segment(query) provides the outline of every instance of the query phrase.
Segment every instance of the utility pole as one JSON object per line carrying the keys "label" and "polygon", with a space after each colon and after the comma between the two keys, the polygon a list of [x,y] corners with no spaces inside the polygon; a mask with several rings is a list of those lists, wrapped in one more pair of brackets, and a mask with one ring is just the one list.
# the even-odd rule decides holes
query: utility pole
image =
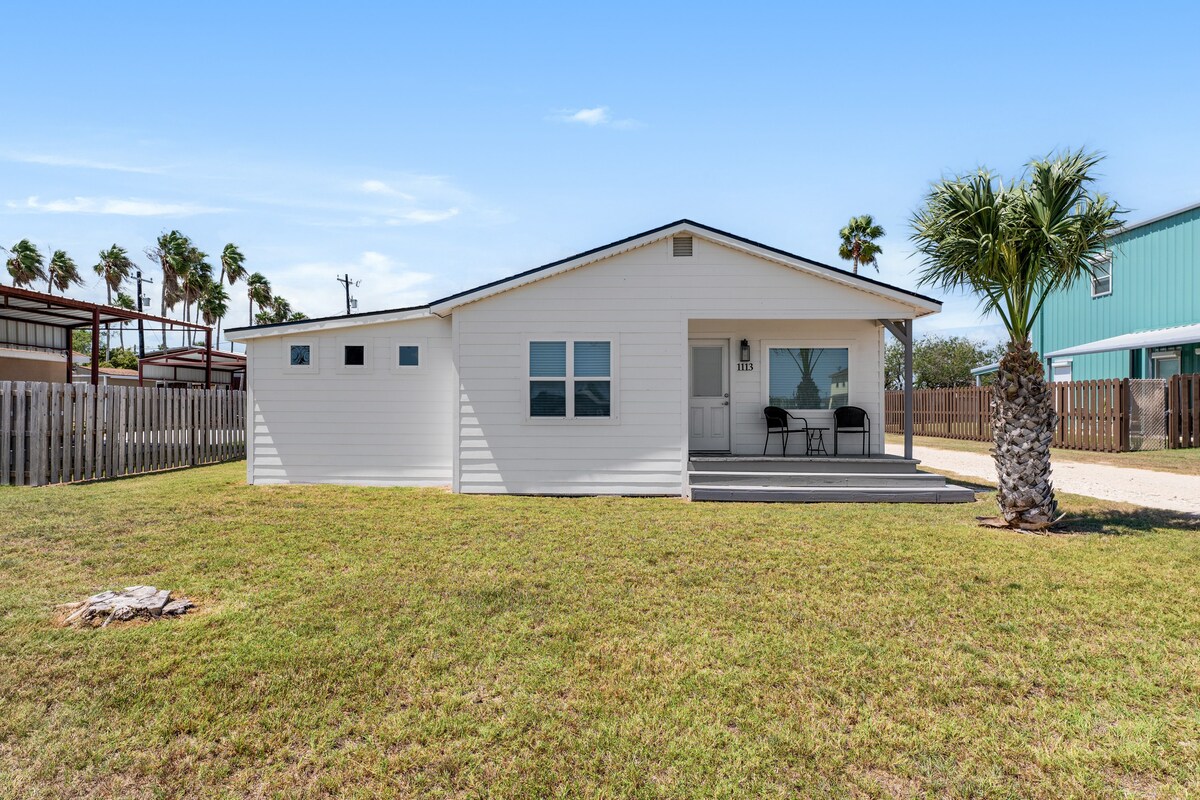
{"label": "utility pole", "polygon": [[350,315],[353,309],[357,309],[357,299],[351,297],[350,290],[352,285],[357,288],[361,283],[361,279],[353,282],[348,273],[343,276],[337,278],[336,280],[344,285],[346,301],[346,316]]}
{"label": "utility pole", "polygon": [[[143,282],[148,283],[154,283],[152,278],[144,278],[139,268],[136,275],[137,307],[139,314],[143,312],[144,303],[149,303],[149,298],[143,296]],[[139,358],[145,358],[144,327],[144,321],[139,317],[138,324]]]}

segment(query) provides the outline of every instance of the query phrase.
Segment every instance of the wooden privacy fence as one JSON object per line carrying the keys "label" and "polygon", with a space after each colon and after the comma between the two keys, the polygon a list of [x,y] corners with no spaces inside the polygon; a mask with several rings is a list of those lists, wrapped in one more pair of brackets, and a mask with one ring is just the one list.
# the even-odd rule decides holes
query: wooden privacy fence
{"label": "wooden privacy fence", "polygon": [[1193,448],[1200,447],[1200,375],[1196,374],[1172,376],[1167,387],[1167,428],[1169,448]]}
{"label": "wooden privacy fence", "polygon": [[[977,441],[990,441],[992,437],[990,409],[991,389],[987,387],[962,387],[939,389],[917,389],[913,391],[914,434]],[[903,392],[891,391],[885,395],[885,431],[903,433]]]}
{"label": "wooden privacy fence", "polygon": [[1128,381],[1121,379],[1055,382],[1050,383],[1058,419],[1053,442],[1055,447],[1100,452],[1123,452],[1130,449],[1129,429],[1130,411]]}
{"label": "wooden privacy fence", "polygon": [[0,485],[40,485],[102,479],[244,458],[245,451],[245,392],[222,389],[173,389],[0,381]]}
{"label": "wooden privacy fence", "polygon": [[[1050,384],[1058,417],[1053,444],[1064,448],[1105,452],[1121,452],[1129,449],[1129,418],[1127,381],[1119,379],[1093,381],[1058,382]],[[913,392],[914,434],[977,441],[992,441],[991,387],[958,387],[942,389],[918,389]],[[890,391],[885,394],[885,431],[893,433],[903,433],[903,391]]]}

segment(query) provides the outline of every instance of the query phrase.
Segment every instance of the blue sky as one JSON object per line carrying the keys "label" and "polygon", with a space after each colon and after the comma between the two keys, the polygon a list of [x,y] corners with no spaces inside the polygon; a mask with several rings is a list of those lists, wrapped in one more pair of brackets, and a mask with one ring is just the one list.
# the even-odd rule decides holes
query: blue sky
{"label": "blue sky", "polygon": [[[1200,200],[1198,52],[1193,39],[1200,15],[1193,5],[1031,3],[918,5],[857,3],[850,14],[835,4],[418,4],[45,3],[7,8],[0,134],[0,243],[24,238],[67,251],[89,267],[100,248],[116,242],[140,254],[163,229],[179,228],[212,254],[232,240],[294,305],[313,317],[341,312],[340,271],[361,279],[360,311],[414,304],[592,247],[684,216],[826,262],[836,263],[837,230],[852,214],[871,213],[887,228],[880,276],[891,283],[914,286],[906,222],[932,180],[984,164],[1014,174],[1027,159],[1067,146],[1105,151],[1101,187],[1139,219]],[[945,313],[922,328],[996,338],[994,324],[979,320],[973,299],[948,298]],[[244,293],[237,288],[229,318],[240,325],[247,315]],[[101,298],[98,279],[73,294]]]}

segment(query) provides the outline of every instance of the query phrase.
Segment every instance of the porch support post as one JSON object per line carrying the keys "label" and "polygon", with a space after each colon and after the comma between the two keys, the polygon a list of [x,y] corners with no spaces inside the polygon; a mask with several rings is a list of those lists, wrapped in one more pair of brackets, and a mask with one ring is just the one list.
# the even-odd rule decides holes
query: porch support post
{"label": "porch support post", "polygon": [[73,375],[74,365],[73,360],[74,356],[73,343],[73,334],[75,329],[68,327],[65,331],[67,341],[66,358],[66,382],[69,386],[73,381]]}
{"label": "porch support post", "polygon": [[904,457],[911,460],[913,456],[913,326],[914,320],[879,320],[904,347],[903,383],[904,389]]}
{"label": "porch support post", "polygon": [[212,383],[212,329],[205,329],[205,388],[210,390]]}
{"label": "porch support post", "polygon": [[906,336],[904,343],[904,456],[907,460],[913,458],[913,371],[913,339],[912,330],[913,320],[908,320],[904,325]]}
{"label": "porch support post", "polygon": [[95,386],[99,384],[99,331],[100,327],[99,314],[99,309],[94,309],[92,316],[91,345],[91,368],[90,381],[91,385]]}

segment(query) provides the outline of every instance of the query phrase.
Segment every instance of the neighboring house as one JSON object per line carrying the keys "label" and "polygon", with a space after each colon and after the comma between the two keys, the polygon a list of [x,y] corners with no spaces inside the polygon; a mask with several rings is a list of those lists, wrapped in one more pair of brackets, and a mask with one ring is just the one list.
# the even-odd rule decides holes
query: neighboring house
{"label": "neighboring house", "polygon": [[13,348],[0,348],[0,381],[64,382],[66,375],[66,360],[62,354],[33,349]]}
{"label": "neighboring house", "polygon": [[[60,353],[35,350],[12,349],[2,348],[0,352],[0,380],[59,383],[65,382],[66,372],[66,357]],[[98,373],[100,385],[138,386],[138,372],[134,370],[106,367],[99,367]],[[90,355],[76,352],[72,365],[72,383],[90,383]]]}
{"label": "neighboring house", "polygon": [[[938,312],[939,301],[689,221],[683,220],[421,306],[228,330],[230,340],[245,343],[248,357],[248,480],[252,483],[333,483],[424,486],[449,484],[459,493],[686,495],[689,453],[761,455],[766,431],[763,408],[770,403],[789,406],[815,426],[832,427],[832,408],[843,403],[864,407],[873,422],[871,450],[883,452],[884,326]],[[846,436],[840,451],[858,453],[862,437]]]}
{"label": "neighboring house", "polygon": [[[99,384],[105,386],[115,386],[136,387],[140,385],[140,378],[137,370],[101,366],[98,371],[99,377]],[[76,353],[73,365],[73,383],[86,384],[91,381],[90,356],[84,354]]]}
{"label": "neighboring house", "polygon": [[1097,265],[1096,275],[1048,298],[1036,329],[1032,344],[1047,362],[1047,376],[1054,380],[1086,380],[1110,378],[1166,378],[1178,373],[1200,373],[1200,204],[1125,227],[1112,237],[1107,258]]}

